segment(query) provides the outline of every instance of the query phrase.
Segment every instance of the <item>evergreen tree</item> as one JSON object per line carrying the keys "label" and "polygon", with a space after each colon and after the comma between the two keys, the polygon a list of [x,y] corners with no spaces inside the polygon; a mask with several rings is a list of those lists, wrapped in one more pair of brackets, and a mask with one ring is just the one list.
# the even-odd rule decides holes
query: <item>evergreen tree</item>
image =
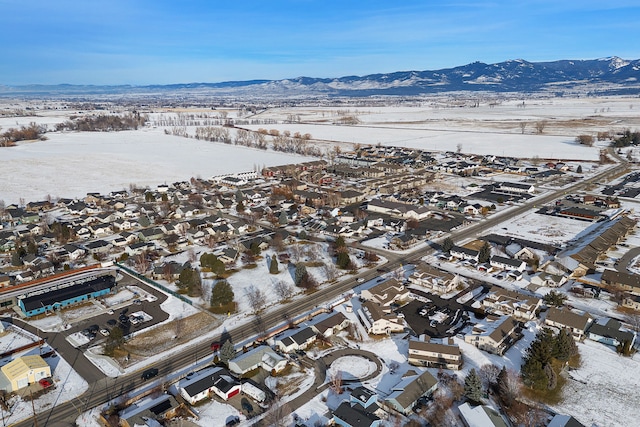
{"label": "evergreen tree", "polygon": [[454,245],[454,243],[451,237],[446,237],[448,238],[445,238],[442,244],[442,248],[443,252],[449,253],[453,247]]}
{"label": "evergreen tree", "polygon": [[557,359],[561,361],[567,361],[573,356],[577,354],[578,349],[574,339],[570,331],[564,329],[559,332],[554,341],[553,356]]}
{"label": "evergreen tree", "polygon": [[277,259],[275,254],[273,254],[271,258],[271,261],[269,267],[269,272],[272,274],[278,274],[279,272]]}
{"label": "evergreen tree", "polygon": [[491,255],[491,245],[487,242],[485,241],[482,247],[480,248],[478,258],[478,262],[480,263],[484,263],[489,262]]}
{"label": "evergreen tree", "polygon": [[241,201],[239,201],[236,205],[236,211],[239,213],[241,213],[245,211],[245,207],[243,202]]}
{"label": "evergreen tree", "polygon": [[579,164],[576,170],[576,173],[581,173],[583,172],[581,164],[580,166]]}
{"label": "evergreen tree", "polygon": [[521,368],[521,376],[524,384],[529,387],[535,389],[542,390],[546,389],[548,382],[548,378],[544,370],[544,367],[541,362],[533,358],[526,358],[522,360],[524,362]]}
{"label": "evergreen tree", "polygon": [[552,290],[543,297],[543,301],[548,305],[558,307],[562,307],[567,298],[567,296],[559,292]]}
{"label": "evergreen tree", "polygon": [[220,350],[220,361],[226,365],[228,366],[228,362],[235,357],[236,352],[234,347],[230,340],[226,340],[223,344]]}
{"label": "evergreen tree", "polygon": [[348,269],[351,265],[351,260],[347,252],[342,251],[337,254],[337,256],[336,263],[339,268],[344,269]]}
{"label": "evergreen tree", "polygon": [[294,282],[296,286],[300,286],[300,285],[308,274],[306,268],[305,264],[300,262],[300,263],[296,264],[296,266],[294,274]]}
{"label": "evergreen tree", "polygon": [[176,285],[181,288],[186,290],[190,295],[194,289],[200,285],[200,276],[199,271],[191,268],[184,268],[180,274]]}
{"label": "evergreen tree", "polygon": [[467,398],[473,402],[478,403],[482,401],[483,396],[482,383],[480,378],[475,369],[471,369],[471,370],[465,379],[464,388],[464,394]]}
{"label": "evergreen tree", "polygon": [[217,307],[224,306],[233,302],[234,300],[234,293],[229,283],[225,280],[217,281],[212,290],[210,303],[212,307]]}

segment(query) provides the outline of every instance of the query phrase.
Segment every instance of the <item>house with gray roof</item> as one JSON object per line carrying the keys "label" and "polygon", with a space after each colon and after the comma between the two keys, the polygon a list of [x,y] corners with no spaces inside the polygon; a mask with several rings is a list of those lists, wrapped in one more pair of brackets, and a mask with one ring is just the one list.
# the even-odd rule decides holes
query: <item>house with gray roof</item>
{"label": "house with gray roof", "polygon": [[584,339],[586,331],[593,321],[593,317],[589,313],[579,314],[573,312],[567,308],[562,308],[550,307],[545,318],[545,324],[562,329],[567,329],[571,331],[574,338],[577,341]]}
{"label": "house with gray roof", "polygon": [[405,415],[409,415],[420,398],[431,395],[437,389],[437,381],[432,374],[426,371],[408,371],[404,378],[392,388],[390,393],[384,401],[386,405]]}
{"label": "house with gray roof", "polygon": [[284,357],[275,352],[270,346],[262,345],[249,350],[245,353],[239,354],[229,361],[228,365],[230,370],[238,375],[242,375],[255,369],[262,368],[269,372],[280,372],[286,367],[287,361]]}

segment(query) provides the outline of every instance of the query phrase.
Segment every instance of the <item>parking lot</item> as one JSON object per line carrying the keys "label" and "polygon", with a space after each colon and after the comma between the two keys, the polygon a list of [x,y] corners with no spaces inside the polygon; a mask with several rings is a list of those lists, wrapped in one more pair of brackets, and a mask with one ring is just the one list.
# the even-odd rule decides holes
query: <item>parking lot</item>
{"label": "parking lot", "polygon": [[407,325],[418,335],[425,334],[431,337],[440,338],[452,336],[456,334],[467,325],[471,313],[479,311],[471,307],[474,301],[473,299],[463,304],[458,303],[455,298],[449,299],[443,299],[437,295],[432,294],[422,291],[412,289],[412,292],[420,296],[423,301],[415,300],[399,308],[398,312],[403,314]]}

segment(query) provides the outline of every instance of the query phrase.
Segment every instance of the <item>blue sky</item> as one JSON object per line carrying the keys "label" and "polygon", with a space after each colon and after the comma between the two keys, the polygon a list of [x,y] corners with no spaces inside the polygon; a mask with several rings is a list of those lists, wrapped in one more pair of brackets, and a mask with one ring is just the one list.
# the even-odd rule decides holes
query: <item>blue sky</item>
{"label": "blue sky", "polygon": [[640,17],[640,3],[636,0],[477,0],[404,0],[400,1],[356,0],[268,0],[236,2],[213,0],[0,0],[0,84],[159,84],[259,79],[277,79],[302,76],[325,77],[446,68],[477,61],[489,63],[521,58],[531,61],[566,59],[588,59],[611,56],[633,59],[640,58],[637,28]]}

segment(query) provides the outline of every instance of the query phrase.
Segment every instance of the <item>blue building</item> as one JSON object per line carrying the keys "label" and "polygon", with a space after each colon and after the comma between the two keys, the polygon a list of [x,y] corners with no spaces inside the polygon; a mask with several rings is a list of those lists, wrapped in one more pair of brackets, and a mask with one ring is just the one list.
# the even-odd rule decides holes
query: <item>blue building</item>
{"label": "blue building", "polygon": [[97,298],[112,292],[116,285],[116,280],[114,275],[105,275],[94,279],[77,284],[73,284],[69,286],[47,291],[43,293],[27,296],[23,298],[18,298],[18,305],[26,317],[30,317],[59,309],[71,305]]}

